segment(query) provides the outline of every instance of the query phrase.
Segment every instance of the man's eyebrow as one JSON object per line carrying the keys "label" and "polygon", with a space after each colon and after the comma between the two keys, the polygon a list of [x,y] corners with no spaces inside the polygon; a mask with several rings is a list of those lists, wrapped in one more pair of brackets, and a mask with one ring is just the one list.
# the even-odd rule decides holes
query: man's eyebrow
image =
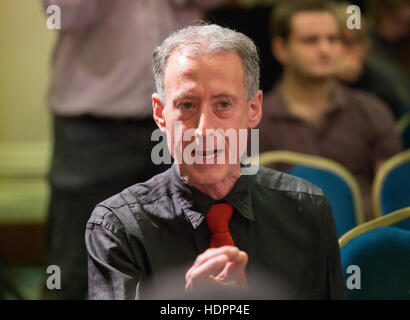
{"label": "man's eyebrow", "polygon": [[235,101],[237,100],[237,96],[235,95],[234,95],[227,93],[220,93],[222,94],[218,94],[211,97],[212,99],[225,98],[229,98]]}
{"label": "man's eyebrow", "polygon": [[[173,99],[173,103],[186,99],[189,100],[194,100],[198,99],[198,97],[194,95],[188,94],[181,94]],[[227,93],[222,93],[215,95],[211,96],[211,99],[228,98],[229,98],[235,101],[237,100],[237,97],[238,96]]]}
{"label": "man's eyebrow", "polygon": [[173,103],[177,102],[181,100],[187,99],[189,100],[193,100],[197,98],[196,96],[188,94],[182,94],[178,96],[173,99]]}

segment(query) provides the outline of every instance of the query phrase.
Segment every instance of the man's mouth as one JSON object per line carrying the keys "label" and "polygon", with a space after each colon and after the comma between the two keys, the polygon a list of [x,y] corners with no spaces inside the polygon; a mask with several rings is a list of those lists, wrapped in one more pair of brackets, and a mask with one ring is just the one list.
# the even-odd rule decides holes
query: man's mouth
{"label": "man's mouth", "polygon": [[196,150],[192,151],[192,156],[198,157],[202,157],[204,159],[209,160],[213,160],[218,154],[222,152],[222,150],[218,149],[213,149],[215,150],[210,150],[204,151]]}

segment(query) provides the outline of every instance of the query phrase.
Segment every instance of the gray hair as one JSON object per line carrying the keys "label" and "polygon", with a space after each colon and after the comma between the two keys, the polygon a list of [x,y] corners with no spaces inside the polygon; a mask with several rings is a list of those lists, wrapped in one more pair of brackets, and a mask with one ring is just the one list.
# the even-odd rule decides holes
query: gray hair
{"label": "gray hair", "polygon": [[173,33],[165,39],[161,45],[154,50],[153,57],[153,71],[155,80],[156,90],[159,95],[162,102],[165,102],[164,89],[164,73],[166,65],[168,59],[175,50],[181,48],[188,49],[194,54],[217,54],[223,52],[236,52],[242,60],[244,75],[244,82],[248,101],[253,98],[259,89],[259,83],[260,73],[258,52],[256,47],[252,40],[243,34],[214,24],[208,25],[199,25],[189,26]]}

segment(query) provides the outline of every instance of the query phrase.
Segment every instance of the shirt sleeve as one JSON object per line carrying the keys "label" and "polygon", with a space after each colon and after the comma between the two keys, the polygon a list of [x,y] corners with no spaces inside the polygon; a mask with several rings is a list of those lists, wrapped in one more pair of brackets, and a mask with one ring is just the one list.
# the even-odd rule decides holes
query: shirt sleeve
{"label": "shirt sleeve", "polygon": [[343,275],[342,270],[340,253],[340,249],[338,241],[336,227],[334,221],[333,216],[329,202],[326,199],[325,211],[326,209],[325,222],[325,230],[327,237],[326,241],[327,247],[327,271],[329,294],[329,299],[346,299],[345,293]]}
{"label": "shirt sleeve", "polygon": [[120,222],[113,213],[106,208],[97,206],[93,212],[87,226],[85,236],[86,247],[88,252],[88,273],[89,299],[95,299],[102,300],[109,299],[113,300],[138,299],[139,295],[138,287],[143,277],[143,273],[137,262],[127,242],[124,230],[121,227]]}

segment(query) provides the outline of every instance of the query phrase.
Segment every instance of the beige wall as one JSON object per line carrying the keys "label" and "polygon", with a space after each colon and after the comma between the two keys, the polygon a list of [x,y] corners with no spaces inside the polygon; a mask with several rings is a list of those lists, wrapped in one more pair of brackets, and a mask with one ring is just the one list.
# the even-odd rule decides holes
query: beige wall
{"label": "beige wall", "polygon": [[51,54],[57,31],[48,29],[46,25],[46,18],[40,0],[0,0],[0,7],[0,222],[6,217],[15,220],[30,218],[37,219],[43,219],[45,215],[44,211],[47,189],[45,178],[49,160],[50,124],[50,115],[47,107],[46,98],[49,76]]}
{"label": "beige wall", "polygon": [[47,29],[46,20],[40,0],[1,0],[0,5],[0,37],[1,41],[0,60],[1,65],[0,82],[0,143],[6,142],[19,143],[34,143],[49,141],[49,116],[46,104],[46,94],[49,71],[50,59],[53,44],[57,31]]}

